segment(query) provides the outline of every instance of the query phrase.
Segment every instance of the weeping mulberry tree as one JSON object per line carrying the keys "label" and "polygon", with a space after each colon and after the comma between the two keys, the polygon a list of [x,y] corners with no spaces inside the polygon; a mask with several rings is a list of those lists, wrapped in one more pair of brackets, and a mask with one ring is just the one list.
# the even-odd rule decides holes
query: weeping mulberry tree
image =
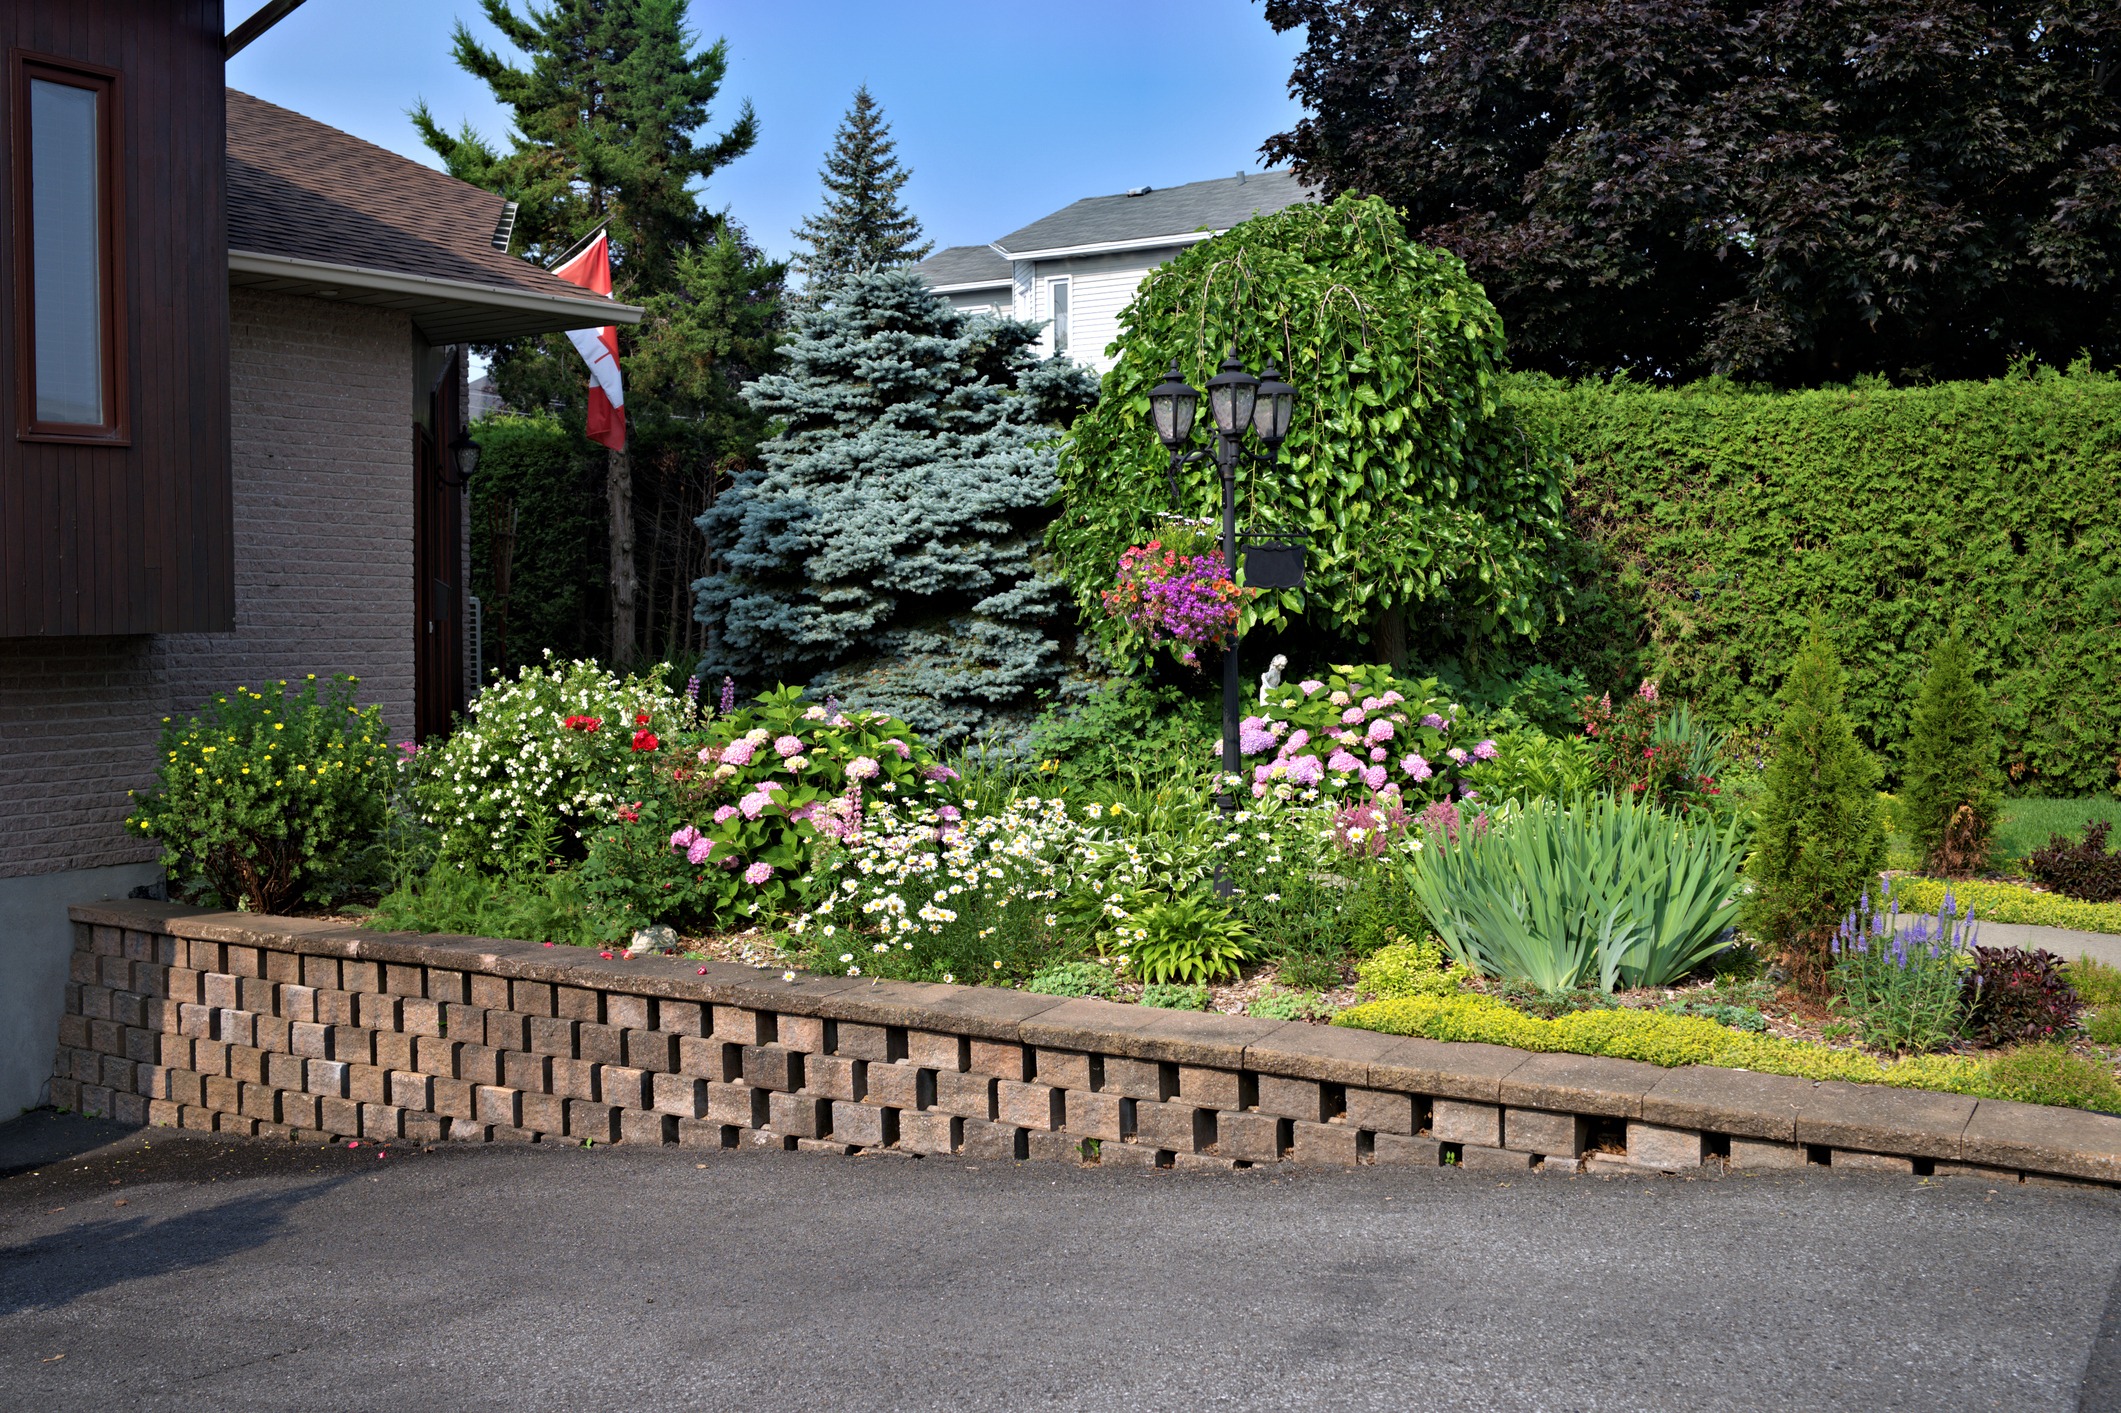
{"label": "weeping mulberry tree", "polygon": [[[1244,623],[1282,629],[1293,621],[1369,640],[1381,660],[1475,652],[1487,641],[1539,633],[1564,607],[1559,553],[1566,539],[1557,479],[1502,406],[1503,328],[1494,307],[1455,255],[1410,241],[1393,209],[1377,199],[1342,198],[1257,217],[1189,248],[1149,276],[1122,317],[1119,361],[1105,377],[1102,400],[1075,423],[1060,466],[1066,505],[1050,536],[1086,618],[1104,622],[1121,657],[1133,646],[1099,610],[1123,552],[1165,527],[1167,456],[1148,425],[1148,393],[1174,361],[1193,386],[1203,387],[1232,345],[1256,372],[1269,356],[1297,391],[1294,419],[1275,470],[1242,474],[1240,516],[1249,523],[1304,531],[1309,537],[1306,589],[1269,592],[1245,606]],[[1181,508],[1186,517],[1213,523],[1220,500],[1215,467],[1201,463],[1179,472]],[[1212,438],[1203,414],[1193,444],[1204,451]]]}
{"label": "weeping mulberry tree", "polygon": [[851,276],[801,315],[783,354],[785,370],[745,385],[750,407],[782,428],[700,521],[718,570],[696,583],[696,612],[711,631],[707,673],[733,675],[749,686],[798,681],[854,705],[890,711],[934,739],[950,741],[1009,727],[1062,672],[1057,630],[1067,592],[1044,566],[1040,545],[1057,485],[1053,440],[1096,391],[1088,375],[1064,361],[1037,358],[1035,324],[960,314],[910,271]]}

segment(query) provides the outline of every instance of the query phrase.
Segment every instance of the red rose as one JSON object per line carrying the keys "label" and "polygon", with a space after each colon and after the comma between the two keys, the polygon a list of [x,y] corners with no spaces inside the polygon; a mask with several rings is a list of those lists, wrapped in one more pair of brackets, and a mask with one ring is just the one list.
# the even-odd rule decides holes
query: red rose
{"label": "red rose", "polygon": [[636,752],[652,752],[659,748],[659,739],[650,731],[644,729],[635,731],[632,738],[632,749]]}
{"label": "red rose", "polygon": [[602,725],[602,718],[583,715],[574,715],[566,718],[563,724],[566,729],[594,732]]}
{"label": "red rose", "polygon": [[649,724],[651,718],[649,713],[643,712],[636,713],[635,721],[637,726],[645,726]]}
{"label": "red rose", "polygon": [[638,803],[620,806],[617,812],[618,816],[622,821],[630,823],[638,822],[639,816],[639,807]]}

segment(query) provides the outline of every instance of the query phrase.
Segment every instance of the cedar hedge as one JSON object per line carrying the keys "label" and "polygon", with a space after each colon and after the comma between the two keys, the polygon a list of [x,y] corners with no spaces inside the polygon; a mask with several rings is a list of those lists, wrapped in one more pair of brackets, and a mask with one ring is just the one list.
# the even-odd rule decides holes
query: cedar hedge
{"label": "cedar hedge", "polygon": [[[1897,762],[1928,652],[1954,628],[1964,634],[1992,704],[2013,786],[2068,794],[2115,787],[2121,744],[2121,644],[2121,378],[2077,367],[2065,372],[2026,368],[1998,380],[1896,388],[1877,383],[1778,394],[1715,381],[1674,388],[1516,376],[1508,395],[1529,435],[1563,458],[1571,518],[1586,542],[1574,622],[1555,635],[1555,647],[1606,681],[1650,674],[1730,727],[1771,726],[1777,689],[1815,614],[1831,627],[1850,675],[1849,708],[1867,745]],[[1637,646],[1633,661],[1604,651],[1613,636]]]}

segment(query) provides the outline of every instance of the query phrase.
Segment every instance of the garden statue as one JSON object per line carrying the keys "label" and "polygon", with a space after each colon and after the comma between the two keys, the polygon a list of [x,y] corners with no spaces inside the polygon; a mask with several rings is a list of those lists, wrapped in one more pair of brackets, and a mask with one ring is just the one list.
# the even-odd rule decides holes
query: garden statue
{"label": "garden statue", "polygon": [[1269,667],[1260,677],[1259,703],[1263,706],[1267,705],[1270,691],[1282,685],[1284,668],[1288,665],[1286,655],[1276,654],[1271,660]]}

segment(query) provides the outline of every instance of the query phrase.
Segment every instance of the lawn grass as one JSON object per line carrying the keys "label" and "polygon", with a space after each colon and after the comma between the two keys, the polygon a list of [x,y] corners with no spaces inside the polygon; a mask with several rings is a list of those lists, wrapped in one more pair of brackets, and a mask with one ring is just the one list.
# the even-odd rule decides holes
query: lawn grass
{"label": "lawn grass", "polygon": [[2015,869],[2029,853],[2046,845],[2051,837],[2058,834],[2074,840],[2080,837],[2086,824],[2095,820],[2109,820],[2121,833],[2121,801],[2108,796],[2069,798],[2030,796],[2005,800],[1996,832],[1994,859],[1999,867]]}

